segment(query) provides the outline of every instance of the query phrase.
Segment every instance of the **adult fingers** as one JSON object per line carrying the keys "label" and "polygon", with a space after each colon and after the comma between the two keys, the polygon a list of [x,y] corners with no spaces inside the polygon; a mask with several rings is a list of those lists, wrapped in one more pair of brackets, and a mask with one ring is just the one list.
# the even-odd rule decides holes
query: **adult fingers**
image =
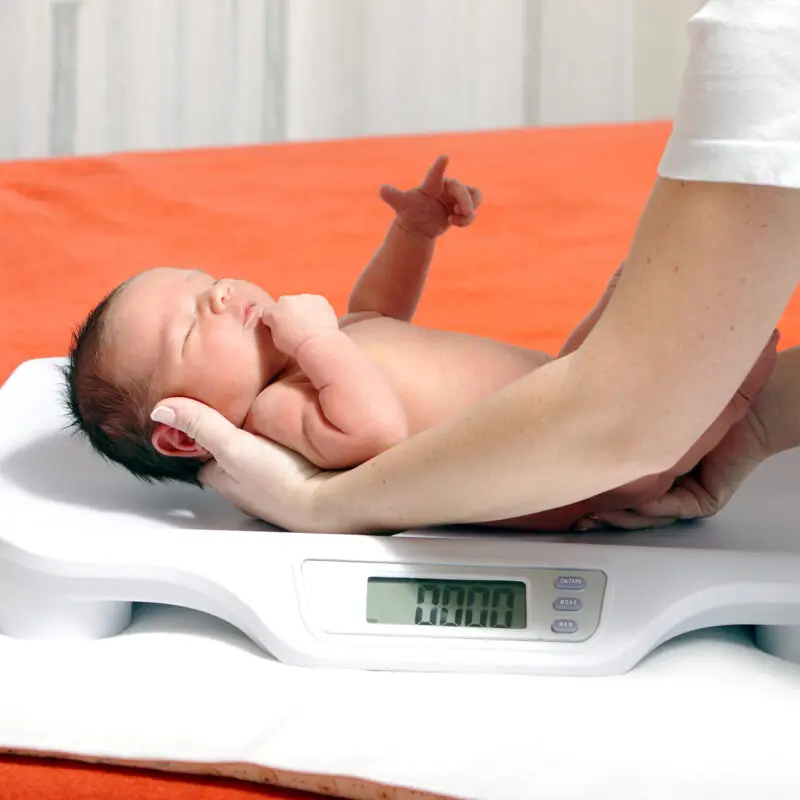
{"label": "adult fingers", "polygon": [[719,507],[719,503],[698,481],[691,477],[686,476],[677,481],[675,486],[668,492],[660,497],[642,504],[637,508],[645,516],[669,517],[680,519],[695,519],[709,516],[715,513]]}
{"label": "adult fingers", "polygon": [[246,435],[216,410],[197,401],[182,397],[172,397],[161,400],[151,413],[151,419],[186,433],[199,445],[209,452],[215,460],[225,468],[228,454],[239,438]]}
{"label": "adult fingers", "polygon": [[676,521],[676,517],[641,514],[634,510],[621,510],[604,512],[587,516],[575,523],[572,530],[583,532],[613,528],[625,530],[636,530],[657,528],[669,526]]}

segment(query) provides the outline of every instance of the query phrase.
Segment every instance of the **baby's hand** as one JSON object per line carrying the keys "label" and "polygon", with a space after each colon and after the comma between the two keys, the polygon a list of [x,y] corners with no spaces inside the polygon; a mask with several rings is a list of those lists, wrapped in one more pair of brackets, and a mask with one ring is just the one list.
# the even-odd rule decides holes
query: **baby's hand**
{"label": "baby's hand", "polygon": [[282,352],[295,359],[298,349],[311,339],[322,333],[339,330],[338,317],[330,304],[323,296],[304,294],[280,297],[276,303],[265,308],[262,313],[262,321],[271,331],[275,346]]}
{"label": "baby's hand", "polygon": [[398,224],[410,233],[435,238],[446,232],[450,226],[466,227],[475,220],[477,209],[481,201],[481,194],[478,189],[465,185],[454,179],[444,177],[449,160],[447,156],[440,156],[431,167],[419,187],[405,191],[386,185],[380,188],[380,197],[396,212]]}

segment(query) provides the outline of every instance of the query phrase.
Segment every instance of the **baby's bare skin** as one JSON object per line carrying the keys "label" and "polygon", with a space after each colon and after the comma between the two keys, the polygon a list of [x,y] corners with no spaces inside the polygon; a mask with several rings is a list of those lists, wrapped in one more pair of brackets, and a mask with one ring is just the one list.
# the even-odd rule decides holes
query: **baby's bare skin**
{"label": "baby's bare skin", "polygon": [[400,396],[409,421],[409,435],[413,435],[447,420],[479,401],[552,359],[545,353],[463,333],[430,329],[390,318],[376,317],[346,326],[347,333],[369,356],[385,370]]}
{"label": "baby's bare skin", "polygon": [[[552,358],[544,353],[468,334],[431,329],[375,314],[363,315],[350,322],[344,317],[341,327],[368,357],[383,370],[398,396],[405,412],[410,436],[450,419],[470,406],[546,363]],[[268,417],[271,398],[277,387],[288,382],[306,392],[317,393],[296,362],[292,362],[276,380],[262,391],[252,407],[244,428],[269,438],[276,422]]]}

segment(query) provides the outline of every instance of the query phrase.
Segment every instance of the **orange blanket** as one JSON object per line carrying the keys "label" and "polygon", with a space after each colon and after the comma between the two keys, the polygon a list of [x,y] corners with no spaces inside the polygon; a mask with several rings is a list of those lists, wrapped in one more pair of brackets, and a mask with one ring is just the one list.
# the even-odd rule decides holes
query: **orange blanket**
{"label": "orange blanket", "polygon": [[[354,280],[383,237],[391,212],[376,198],[379,184],[416,185],[438,152],[451,155],[450,174],[481,188],[485,198],[476,223],[467,231],[452,231],[441,241],[417,321],[491,336],[556,353],[568,333],[597,300],[607,280],[623,258],[655,176],[655,169],[670,128],[665,123],[635,125],[519,130],[484,133],[391,138],[0,164],[0,269],[4,278],[0,301],[0,383],[24,359],[65,354],[71,329],[107,291],[134,272],[159,264],[204,268],[216,275],[246,278],[263,284],[273,294],[308,292],[325,294],[341,312]],[[247,786],[91,768],[0,759],[0,796],[5,800],[141,797],[168,800],[231,800],[255,796],[284,800],[311,797]],[[783,347],[800,342],[800,314],[794,301],[781,324]]]}

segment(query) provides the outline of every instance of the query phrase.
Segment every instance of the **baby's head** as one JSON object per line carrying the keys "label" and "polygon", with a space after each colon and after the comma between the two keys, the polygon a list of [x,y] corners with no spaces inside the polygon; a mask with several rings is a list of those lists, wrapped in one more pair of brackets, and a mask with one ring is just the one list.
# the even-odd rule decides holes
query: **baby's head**
{"label": "baby's head", "polygon": [[211,406],[240,428],[256,396],[286,364],[286,358],[275,349],[268,327],[260,323],[261,309],[275,301],[259,287],[246,281],[218,280],[203,272],[160,267],[139,274],[117,287],[92,311],[74,335],[66,368],[66,402],[72,421],[98,452],[144,480],[174,480],[198,484],[197,472],[210,456],[186,435],[150,420],[150,413],[159,400],[171,396],[187,396]]}

